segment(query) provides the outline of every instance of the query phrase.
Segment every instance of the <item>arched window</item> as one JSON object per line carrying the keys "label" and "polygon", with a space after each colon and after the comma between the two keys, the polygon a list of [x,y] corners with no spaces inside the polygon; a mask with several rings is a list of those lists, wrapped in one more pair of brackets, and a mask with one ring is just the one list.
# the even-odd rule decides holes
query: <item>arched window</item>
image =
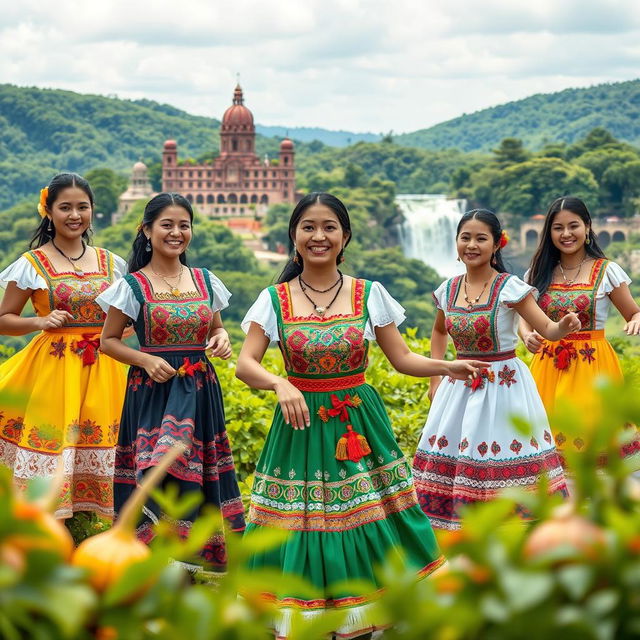
{"label": "arched window", "polygon": [[525,236],[526,242],[526,247],[535,247],[538,242],[538,232],[533,229],[528,229]]}
{"label": "arched window", "polygon": [[248,199],[246,194],[241,194],[240,199],[241,200],[239,200],[241,204],[246,204],[248,203]]}
{"label": "arched window", "polygon": [[599,245],[603,248],[607,247],[610,243],[611,242],[611,238],[610,234],[606,231],[602,231],[597,235]]}
{"label": "arched window", "polygon": [[287,165],[289,164],[289,159],[286,155],[284,158],[284,164]]}
{"label": "arched window", "polygon": [[236,138],[232,139],[232,149],[233,151],[237,151],[238,149],[238,142]]}
{"label": "arched window", "polygon": [[227,202],[230,204],[236,204],[237,202],[237,195],[233,193],[228,195]]}
{"label": "arched window", "polygon": [[204,198],[202,194],[198,194],[196,197],[196,203],[199,204],[203,204],[204,202]]}
{"label": "arched window", "polygon": [[193,195],[191,194],[187,194],[186,199],[191,203],[193,203]]}
{"label": "arched window", "polygon": [[217,203],[222,204],[220,203],[225,203],[225,198],[223,194],[219,194],[217,197]]}
{"label": "arched window", "polygon": [[211,194],[210,193],[207,197],[207,204],[213,204],[215,199],[214,200],[214,196]]}
{"label": "arched window", "polygon": [[626,239],[625,235],[623,231],[618,230],[613,233],[612,240],[614,242],[624,242]]}
{"label": "arched window", "polygon": [[263,204],[268,204],[269,201],[268,196],[267,194],[263,194],[260,199],[260,203]]}
{"label": "arched window", "polygon": [[254,194],[254,195],[251,196],[251,203],[257,204],[258,202],[258,196]]}

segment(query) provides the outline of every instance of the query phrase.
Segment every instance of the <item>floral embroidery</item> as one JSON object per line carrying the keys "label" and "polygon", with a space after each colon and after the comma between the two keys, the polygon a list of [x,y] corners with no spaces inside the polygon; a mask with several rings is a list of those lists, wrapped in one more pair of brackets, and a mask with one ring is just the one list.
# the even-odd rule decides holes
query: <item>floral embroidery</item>
{"label": "floral embroidery", "polygon": [[582,360],[587,362],[590,364],[595,361],[595,357],[593,355],[597,349],[595,347],[591,347],[586,341],[584,344],[584,348],[579,350],[579,352],[582,356]]}
{"label": "floral embroidery", "polygon": [[517,454],[519,454],[519,453],[522,448],[522,443],[515,439],[514,438],[510,445],[510,450]]}
{"label": "floral embroidery", "polygon": [[131,375],[128,381],[128,388],[131,388],[135,393],[138,389],[142,384],[142,376],[140,370],[136,369],[131,371]]}
{"label": "floral embroidery", "polygon": [[551,434],[548,430],[545,430],[543,436],[545,441],[549,444],[551,444],[553,440]]}
{"label": "floral embroidery", "polygon": [[499,444],[495,441],[494,440],[491,446],[491,451],[495,457],[501,450],[501,448]]}
{"label": "floral embroidery", "polygon": [[498,372],[498,376],[500,379],[499,386],[506,385],[508,389],[513,384],[514,384],[518,381],[515,379],[516,369],[509,369],[508,365],[504,365],[502,369]]}
{"label": "floral embroidery", "polygon": [[539,449],[539,444],[536,438],[534,437],[533,436],[530,440],[530,445],[536,449]]}
{"label": "floral embroidery", "polygon": [[447,438],[443,435],[438,439],[437,444],[440,450],[448,446],[448,442]]}
{"label": "floral embroidery", "polygon": [[575,438],[573,442],[574,446],[579,450],[581,450],[584,446],[585,443],[583,439],[578,437],[579,438]]}
{"label": "floral embroidery", "polygon": [[573,359],[577,359],[577,355],[575,347],[573,343],[560,340],[559,344],[555,347],[554,356],[554,366],[559,370],[567,370],[569,367]]}
{"label": "floral embroidery", "polygon": [[273,474],[275,477],[279,477],[281,473],[281,471],[280,467],[276,467],[273,472]]}
{"label": "floral embroidery", "polygon": [[25,426],[22,417],[8,419],[3,427],[2,432],[3,436],[13,441],[17,442],[21,439],[23,431]]}
{"label": "floral embroidery", "polygon": [[432,448],[436,440],[437,436],[435,434],[431,436],[430,436],[428,440],[430,445],[431,445]]}
{"label": "floral embroidery", "polygon": [[289,472],[288,476],[289,476],[290,480],[291,479],[295,478],[296,474],[296,471],[292,468]]}
{"label": "floral embroidery", "polygon": [[60,359],[64,357],[67,344],[65,340],[61,337],[56,341],[52,341],[51,344],[52,349],[49,354]]}
{"label": "floral embroidery", "polygon": [[561,432],[559,432],[556,436],[555,440],[557,445],[560,446],[564,445],[566,441],[566,436]]}
{"label": "floral embroidery", "polygon": [[468,448],[469,444],[467,439],[466,437],[460,442],[459,446],[459,450],[462,452],[466,450]]}
{"label": "floral embroidery", "polygon": [[481,456],[483,456],[487,453],[488,449],[488,445],[484,441],[478,445],[477,449]]}

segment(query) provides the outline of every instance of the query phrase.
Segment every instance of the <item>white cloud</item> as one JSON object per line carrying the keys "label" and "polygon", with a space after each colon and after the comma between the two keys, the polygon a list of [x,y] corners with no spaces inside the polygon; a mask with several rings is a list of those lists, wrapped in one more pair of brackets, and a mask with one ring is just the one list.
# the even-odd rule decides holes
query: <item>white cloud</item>
{"label": "white cloud", "polygon": [[0,0],[3,19],[0,29],[0,82],[63,88],[85,93],[115,94],[133,99],[143,97],[168,103],[191,112],[220,118],[230,101],[236,72],[240,72],[247,102],[259,123],[292,126],[319,126],[357,131],[411,131],[476,110],[536,93],[633,78],[640,67],[640,4],[632,0],[431,0],[272,0],[181,0],[157,0],[132,3],[122,0],[88,3],[77,0],[24,0],[15,2]]}

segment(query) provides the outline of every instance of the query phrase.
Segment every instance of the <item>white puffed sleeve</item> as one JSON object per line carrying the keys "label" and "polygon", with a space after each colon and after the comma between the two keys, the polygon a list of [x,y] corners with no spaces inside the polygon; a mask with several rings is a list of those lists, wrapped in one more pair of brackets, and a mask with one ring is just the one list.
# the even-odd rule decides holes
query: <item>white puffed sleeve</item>
{"label": "white puffed sleeve", "polygon": [[0,286],[5,288],[9,282],[15,282],[18,288],[25,290],[47,289],[47,285],[44,279],[38,273],[30,261],[23,255],[5,269],[0,274]]}
{"label": "white puffed sleeve", "polygon": [[212,307],[214,312],[216,312],[226,308],[229,306],[229,300],[232,294],[228,290],[219,278],[210,271],[209,270],[205,270],[213,292],[213,296]]}
{"label": "white puffed sleeve", "polygon": [[539,294],[536,288],[533,287],[514,275],[509,276],[500,293],[500,303],[510,308],[523,300],[531,293],[536,301]]}
{"label": "white puffed sleeve", "polygon": [[140,310],[140,304],[136,298],[133,290],[125,278],[120,278],[110,286],[96,298],[96,302],[106,313],[111,306],[120,310],[131,319],[136,320]]}
{"label": "white puffed sleeve", "polygon": [[446,304],[447,286],[449,281],[444,281],[432,294],[433,301],[438,310],[446,310]]}
{"label": "white puffed sleeve", "polygon": [[124,259],[117,255],[112,253],[113,260],[114,264],[114,271],[115,279],[119,279],[125,276],[128,272],[128,267],[127,263]]}
{"label": "white puffed sleeve", "polygon": [[367,302],[367,307],[369,318],[364,333],[365,340],[376,340],[375,327],[382,327],[394,323],[398,326],[406,319],[404,308],[389,294],[381,283],[374,281],[371,286]]}
{"label": "white puffed sleeve", "polygon": [[609,262],[606,267],[605,273],[597,293],[597,297],[600,298],[610,294],[616,288],[623,284],[631,284],[631,279],[627,274],[617,263]]}
{"label": "white puffed sleeve", "polygon": [[528,284],[530,284],[530,269],[527,269],[524,274],[523,277],[523,281]]}
{"label": "white puffed sleeve", "polygon": [[251,323],[254,322],[260,326],[271,342],[278,342],[279,338],[276,313],[273,307],[271,295],[268,288],[262,291],[256,300],[246,313],[241,323],[241,327],[245,334],[248,333]]}

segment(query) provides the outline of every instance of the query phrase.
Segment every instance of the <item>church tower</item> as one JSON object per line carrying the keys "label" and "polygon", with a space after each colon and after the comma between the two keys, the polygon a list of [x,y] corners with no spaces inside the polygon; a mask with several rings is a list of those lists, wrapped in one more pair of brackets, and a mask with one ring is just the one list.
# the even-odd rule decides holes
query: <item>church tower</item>
{"label": "church tower", "polygon": [[255,154],[255,129],[252,112],[244,104],[243,91],[238,83],[234,91],[233,103],[224,113],[220,129],[220,156],[233,155],[245,156]]}

